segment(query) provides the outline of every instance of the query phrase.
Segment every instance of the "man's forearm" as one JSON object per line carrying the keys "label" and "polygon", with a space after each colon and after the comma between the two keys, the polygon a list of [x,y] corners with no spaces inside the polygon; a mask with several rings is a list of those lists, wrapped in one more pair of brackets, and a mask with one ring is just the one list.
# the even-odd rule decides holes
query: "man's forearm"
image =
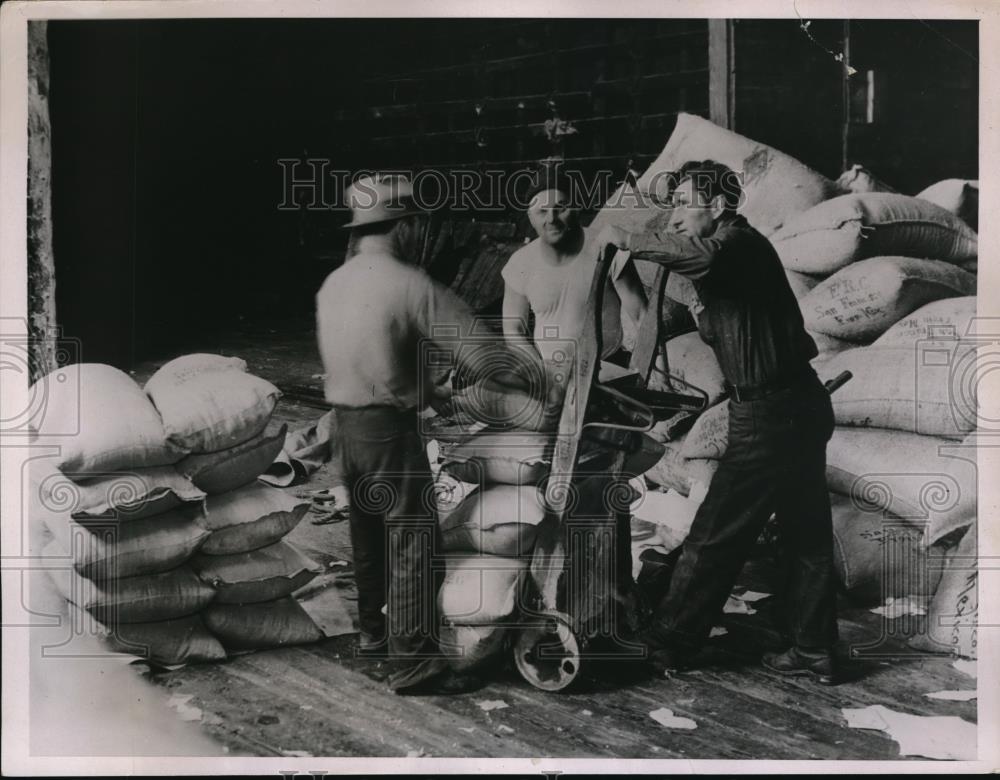
{"label": "man's forearm", "polygon": [[712,239],[696,239],[670,234],[644,233],[632,233],[629,238],[629,248],[633,258],[656,263],[692,279],[698,279],[708,273],[719,250],[719,241]]}

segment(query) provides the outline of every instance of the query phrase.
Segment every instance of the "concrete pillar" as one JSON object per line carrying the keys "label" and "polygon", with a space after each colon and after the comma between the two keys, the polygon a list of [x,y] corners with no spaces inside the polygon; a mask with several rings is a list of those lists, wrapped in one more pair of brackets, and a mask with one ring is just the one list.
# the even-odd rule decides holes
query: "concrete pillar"
{"label": "concrete pillar", "polygon": [[49,64],[46,21],[31,21],[28,25],[28,176],[27,237],[29,334],[31,341],[31,382],[56,368],[55,270],[53,252],[51,209],[51,131],[48,106]]}

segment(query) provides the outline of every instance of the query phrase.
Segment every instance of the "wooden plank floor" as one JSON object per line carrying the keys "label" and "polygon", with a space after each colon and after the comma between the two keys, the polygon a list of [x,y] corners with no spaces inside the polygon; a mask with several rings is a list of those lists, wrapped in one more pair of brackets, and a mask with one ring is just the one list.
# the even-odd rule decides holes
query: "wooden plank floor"
{"label": "wooden plank floor", "polygon": [[[953,669],[950,658],[909,655],[898,638],[886,644],[896,657],[852,660],[847,682],[829,689],[798,678],[777,678],[759,666],[759,653],[780,643],[775,617],[780,607],[777,597],[757,602],[757,615],[726,615],[721,622],[730,633],[711,641],[701,668],[670,679],[655,679],[617,663],[598,668],[578,692],[548,695],[529,686],[508,666],[495,670],[484,690],[458,696],[400,697],[387,692],[383,665],[353,658],[353,637],[334,638],[318,644],[242,655],[220,664],[196,666],[150,677],[173,693],[190,694],[205,714],[203,729],[230,749],[230,754],[282,755],[284,751],[305,751],[316,756],[403,756],[415,752],[438,757],[579,757],[735,759],[898,759],[898,746],[884,733],[846,728],[840,708],[881,704],[904,713],[957,716],[975,722],[977,703],[927,700],[925,692],[974,688],[976,681]],[[259,334],[206,347],[206,351],[244,356],[252,370],[284,386],[319,388],[320,368],[310,334],[283,338],[280,350]],[[351,559],[346,525],[313,526],[306,521],[294,531],[291,539],[321,560]],[[882,631],[881,617],[844,603],[841,609],[840,630],[843,650],[875,643]],[[281,401],[273,424],[288,423],[291,429],[308,424],[324,412],[306,393],[292,392]],[[773,594],[773,571],[763,559],[746,568],[742,583]],[[688,731],[666,729],[648,715],[662,706],[697,722],[698,728]],[[508,707],[485,713],[476,702],[502,699]],[[309,488],[328,485],[331,475],[324,468],[309,482]],[[141,381],[163,360],[140,366],[135,373]]]}
{"label": "wooden plank floor", "polygon": [[[975,682],[953,669],[946,658],[923,658],[867,663],[852,670],[856,679],[830,689],[799,679],[776,678],[758,666],[742,632],[732,629],[727,650],[721,640],[707,655],[705,667],[667,680],[607,671],[574,693],[548,694],[528,686],[508,668],[498,669],[483,690],[459,696],[399,697],[386,691],[383,665],[353,658],[353,637],[342,637],[314,645],[248,654],[223,663],[188,668],[154,677],[174,693],[193,694],[196,706],[216,716],[207,731],[234,751],[258,755],[281,755],[284,750],[304,750],[319,756],[404,756],[413,751],[440,757],[575,757],[819,759],[898,759],[896,744],[881,733],[846,728],[840,708],[880,704],[912,714],[956,715],[975,722],[975,702],[935,702],[922,696],[929,691],[970,688]],[[656,724],[648,713],[663,706],[698,723],[694,731],[671,731]],[[485,713],[476,702],[501,699],[508,707]]]}

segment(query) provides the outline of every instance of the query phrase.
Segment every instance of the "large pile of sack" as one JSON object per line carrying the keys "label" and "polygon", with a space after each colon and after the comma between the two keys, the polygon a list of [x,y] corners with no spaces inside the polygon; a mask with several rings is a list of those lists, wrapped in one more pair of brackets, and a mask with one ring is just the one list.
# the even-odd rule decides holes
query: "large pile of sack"
{"label": "large pile of sack", "polygon": [[[813,364],[823,381],[849,370],[854,378],[832,395],[837,427],[828,449],[828,482],[834,514],[838,571],[847,593],[863,603],[880,603],[886,596],[931,595],[928,623],[936,628],[913,643],[928,649],[976,655],[966,579],[975,577],[975,564],[960,551],[975,545],[976,477],[974,431],[976,424],[976,343],[970,328],[976,315],[978,181],[943,180],[914,196],[897,193],[858,165],[833,182],[779,152],[697,118],[681,114],[667,148],[638,182],[655,193],[664,173],[690,160],[714,159],[744,173],[745,203],[740,212],[773,243],[819,353]],[[649,482],[688,495],[693,487],[708,484],[728,443],[728,404],[718,363],[695,332],[667,340],[668,367],[655,380],[683,391],[689,382],[707,392],[711,406],[688,430],[668,420],[654,431],[667,448],[663,458],[644,475]],[[696,295],[690,283],[674,274],[666,292],[676,303],[691,307]],[[630,218],[608,208],[596,220],[638,227],[665,219],[646,214]],[[957,607],[953,602],[957,592],[967,600]]]}
{"label": "large pile of sack", "polygon": [[247,372],[244,360],[195,353],[166,363],[142,388],[124,372],[101,363],[64,366],[41,379],[33,390],[46,403],[35,441],[60,446],[59,456],[32,465],[32,522],[43,522],[52,538],[43,555],[51,561],[66,560],[66,567],[51,572],[55,585],[73,608],[93,622],[110,647],[167,666],[225,659],[227,653],[321,640],[322,632],[291,595],[317,575],[318,565],[284,539],[309,509],[309,504],[256,481],[282,449],[286,430],[266,431],[281,392],[270,383]]}

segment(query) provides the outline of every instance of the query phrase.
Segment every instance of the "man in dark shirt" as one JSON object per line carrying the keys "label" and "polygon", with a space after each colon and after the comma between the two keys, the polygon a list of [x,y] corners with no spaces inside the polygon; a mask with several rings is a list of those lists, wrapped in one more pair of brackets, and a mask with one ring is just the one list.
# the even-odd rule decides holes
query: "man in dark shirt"
{"label": "man in dark shirt", "polygon": [[687,537],[670,586],[644,639],[654,667],[662,671],[684,668],[710,633],[756,540],[769,517],[775,512],[791,564],[787,604],[794,644],[788,651],[764,655],[764,665],[779,673],[811,675],[826,685],[836,682],[834,647],[837,636],[831,512],[825,480],[825,450],[834,426],[830,397],[808,362],[817,354],[773,246],[734,211],[743,195],[735,172],[711,160],[687,164],[678,172],[668,232],[638,235],[607,227],[597,243],[631,251],[634,258],[654,261],[691,279],[700,299],[698,326],[702,339],[712,346],[726,380],[730,401],[729,444]]}

